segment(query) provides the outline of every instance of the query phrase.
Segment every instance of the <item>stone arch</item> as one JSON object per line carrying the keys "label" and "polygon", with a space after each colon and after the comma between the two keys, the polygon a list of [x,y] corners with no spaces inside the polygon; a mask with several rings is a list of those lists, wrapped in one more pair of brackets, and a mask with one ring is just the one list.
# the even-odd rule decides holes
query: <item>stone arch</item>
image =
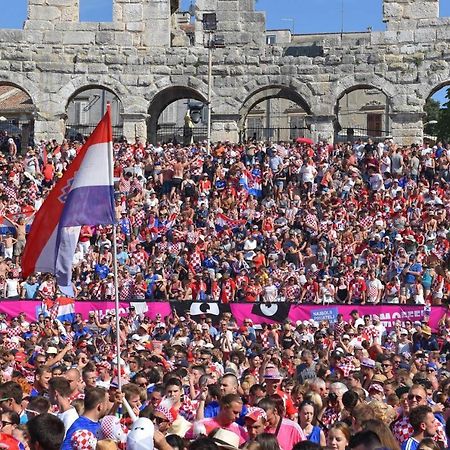
{"label": "stone arch", "polygon": [[28,145],[32,145],[34,130],[34,125],[37,109],[36,104],[29,91],[17,83],[7,80],[0,80],[0,132],[7,132],[11,136],[18,139],[17,141],[19,152],[23,151]]}
{"label": "stone arch", "polygon": [[374,88],[383,92],[392,103],[393,98],[398,94],[398,87],[385,79],[372,74],[368,74],[363,76],[351,75],[340,80],[332,87],[330,94],[331,103],[334,108],[336,104],[345,94],[357,89],[366,88]]}
{"label": "stone arch", "polygon": [[[331,101],[330,105],[333,109],[332,115],[334,116],[334,127],[336,135],[344,127],[340,120],[339,108],[340,102],[346,95],[358,90],[374,89],[385,95],[386,99],[386,105],[381,117],[379,111],[373,116],[378,116],[379,125],[371,129],[383,130],[384,134],[389,133],[390,127],[390,114],[392,110],[395,95],[400,93],[388,81],[374,75],[370,75],[362,77],[352,75],[341,80],[336,84],[332,90]],[[368,123],[364,126],[359,127],[367,130],[363,133],[370,135]],[[367,111],[367,123],[369,120],[369,115],[370,111]],[[353,124],[347,124],[347,127],[354,128]]]}
{"label": "stone arch", "polygon": [[[110,86],[103,83],[98,83],[90,81],[86,84],[82,84],[72,91],[68,97],[64,97],[65,103],[61,102],[64,111],[60,116],[66,131],[66,137],[74,139],[81,135],[88,136],[93,130],[103,115],[108,101],[111,105],[111,113],[114,138],[119,138],[123,133],[123,118],[124,106],[121,99],[127,97],[123,91],[121,96]],[[85,92],[86,96],[78,97]],[[83,114],[83,120],[81,120]]]}
{"label": "stone arch", "polygon": [[[305,99],[304,93],[299,91],[291,86],[275,84],[276,85],[269,85],[258,87],[248,95],[242,104],[239,110],[239,121],[238,126],[241,131],[243,129],[248,114],[258,104],[265,100],[276,98],[281,98],[290,100],[302,107],[307,114],[311,115],[311,104],[309,101],[309,94]],[[254,84],[250,84],[251,87]]]}
{"label": "stone arch", "polygon": [[11,72],[0,72],[0,85],[7,85],[15,87],[25,92],[31,99],[33,104],[38,108],[38,105],[44,101],[45,94],[43,93],[41,89],[37,86],[25,76],[21,73]]}
{"label": "stone arch", "polygon": [[182,99],[193,99],[206,104],[207,102],[207,96],[201,91],[190,86],[170,84],[155,94],[151,99],[148,111],[149,116],[148,123],[148,133],[149,141],[156,143],[158,120],[161,114],[167,106],[176,101]]}
{"label": "stone arch", "polygon": [[425,105],[425,102],[430,98],[437,92],[442,89],[446,87],[450,87],[450,75],[446,76],[448,77],[443,78],[436,83],[428,83],[420,85],[416,90],[420,92],[420,97],[423,101],[423,105]]}
{"label": "stone arch", "polygon": [[133,108],[132,98],[129,89],[122,84],[122,83],[110,76],[101,75],[97,78],[91,75],[83,75],[72,79],[66,85],[62,86],[56,95],[59,100],[61,110],[60,113],[64,114],[71,99],[72,99],[78,94],[88,89],[97,88],[106,90],[116,95],[119,99],[124,111],[132,110]]}

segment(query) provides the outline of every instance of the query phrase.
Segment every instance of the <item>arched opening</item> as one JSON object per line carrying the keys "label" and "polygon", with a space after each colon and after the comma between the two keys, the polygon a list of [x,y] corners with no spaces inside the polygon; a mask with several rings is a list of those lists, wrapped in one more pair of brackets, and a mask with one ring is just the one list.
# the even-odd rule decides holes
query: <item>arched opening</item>
{"label": "arched opening", "polygon": [[245,101],[240,110],[240,124],[241,140],[257,140],[290,141],[299,137],[310,137],[310,132],[307,126],[306,119],[311,113],[310,107],[305,100],[295,89],[281,86],[267,86],[251,94]]}
{"label": "arched opening", "polygon": [[335,108],[335,112],[337,119],[335,123],[335,140],[339,142],[346,141],[350,141],[354,139],[366,139],[371,138],[375,140],[383,139],[390,134],[390,104],[389,99],[385,93],[379,89],[369,85],[361,85],[351,87],[342,93],[337,102]]}
{"label": "arched opening", "polygon": [[19,152],[25,151],[28,145],[33,145],[34,137],[34,123],[35,107],[31,98],[28,93],[18,86],[11,84],[0,84],[0,151],[5,152],[8,146],[8,141],[11,137],[15,142]]}
{"label": "arched opening", "polygon": [[[155,143],[159,142],[164,143],[188,143],[192,141],[197,142],[202,141],[207,139],[207,123],[208,119],[207,102],[206,98],[199,92],[191,88],[183,86],[174,86],[165,89],[155,95],[151,102],[149,109],[148,136],[149,142]],[[186,127],[185,120],[188,113],[191,117],[193,123],[193,127]]]}
{"label": "arched opening", "polygon": [[427,142],[434,143],[438,140],[446,141],[446,143],[450,142],[450,80],[440,84],[433,89],[427,99],[425,104],[424,111],[425,113],[423,121],[424,131],[424,140]]}
{"label": "arched opening", "polygon": [[82,140],[91,134],[101,119],[106,109],[108,102],[111,106],[113,135],[114,139],[120,139],[123,133],[123,123],[122,114],[123,110],[121,102],[118,96],[113,92],[101,86],[88,86],[80,89],[72,95],[68,102],[66,110],[67,117],[66,124],[66,138],[74,140]]}

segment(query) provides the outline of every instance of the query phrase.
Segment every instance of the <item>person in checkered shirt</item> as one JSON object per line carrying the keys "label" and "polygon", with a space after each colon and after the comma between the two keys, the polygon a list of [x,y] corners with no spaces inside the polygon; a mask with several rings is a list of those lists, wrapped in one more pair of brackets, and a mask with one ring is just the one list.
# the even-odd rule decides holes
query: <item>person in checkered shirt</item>
{"label": "person in checkered shirt", "polygon": [[[421,405],[427,405],[427,394],[425,389],[422,385],[415,384],[408,390],[406,408],[403,412],[403,417],[392,424],[392,432],[399,443],[402,444],[408,440],[413,435],[414,431],[408,417],[408,412]],[[434,440],[441,444],[443,448],[447,448],[447,435],[441,422],[437,421],[437,428]]]}

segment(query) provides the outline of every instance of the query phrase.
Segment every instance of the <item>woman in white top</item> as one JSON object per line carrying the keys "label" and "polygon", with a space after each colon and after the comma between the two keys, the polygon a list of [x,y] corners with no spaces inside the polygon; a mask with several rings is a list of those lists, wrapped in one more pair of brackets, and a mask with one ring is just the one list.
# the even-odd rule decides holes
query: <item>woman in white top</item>
{"label": "woman in white top", "polygon": [[5,289],[4,294],[6,298],[19,298],[19,279],[15,278],[12,272],[9,272],[7,279],[6,278]]}

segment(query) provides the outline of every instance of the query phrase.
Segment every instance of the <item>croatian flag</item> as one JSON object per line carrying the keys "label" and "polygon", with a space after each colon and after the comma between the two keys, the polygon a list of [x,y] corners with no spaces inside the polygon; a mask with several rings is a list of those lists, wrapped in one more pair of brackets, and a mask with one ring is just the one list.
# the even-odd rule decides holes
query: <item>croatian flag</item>
{"label": "croatian flag", "polygon": [[244,219],[236,220],[229,217],[222,213],[218,213],[216,214],[215,223],[215,227],[218,232],[223,230],[225,226],[227,226],[232,229],[246,224],[248,222]]}
{"label": "croatian flag", "polygon": [[66,321],[73,322],[75,314],[75,300],[72,298],[64,297],[60,297],[55,300],[47,299],[43,300],[43,312],[48,314],[53,321],[57,319],[62,322]]}
{"label": "croatian flag", "polygon": [[155,220],[155,225],[153,228],[153,240],[157,239],[173,228],[177,219],[178,215],[179,214],[173,213],[172,213],[165,222],[161,222]]}
{"label": "croatian flag", "polygon": [[72,262],[82,225],[103,225],[115,223],[115,211],[113,181],[112,138],[111,116],[109,106],[107,112],[60,180],[56,184],[35,216],[27,241],[22,260],[22,270],[25,278],[35,272],[48,272],[56,275],[57,281],[60,286],[67,286],[71,285],[72,267]]}
{"label": "croatian flag", "polygon": [[240,179],[240,183],[246,190],[250,194],[256,197],[262,196],[262,190],[261,177],[257,176],[253,174],[248,170],[244,170],[242,174]]}

